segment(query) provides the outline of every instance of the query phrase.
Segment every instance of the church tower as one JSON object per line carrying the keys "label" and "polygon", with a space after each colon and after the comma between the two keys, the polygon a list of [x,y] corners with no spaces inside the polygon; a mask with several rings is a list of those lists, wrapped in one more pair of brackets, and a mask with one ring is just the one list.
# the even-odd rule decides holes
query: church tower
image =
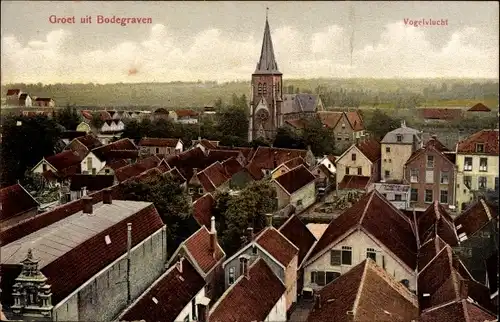
{"label": "church tower", "polygon": [[260,59],[257,64],[255,72],[252,75],[250,100],[249,141],[259,138],[266,139],[273,139],[277,130],[282,124],[281,116],[282,96],[282,73],[279,71],[274,52],[270,29],[268,21],[267,12]]}

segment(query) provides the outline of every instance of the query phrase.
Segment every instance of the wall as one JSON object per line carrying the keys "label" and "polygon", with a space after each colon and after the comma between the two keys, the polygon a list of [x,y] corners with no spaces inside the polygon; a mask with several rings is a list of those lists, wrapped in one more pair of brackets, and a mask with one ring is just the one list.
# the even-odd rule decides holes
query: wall
{"label": "wall", "polygon": [[[97,274],[64,300],[55,305],[53,312],[55,321],[111,321],[127,307],[127,285],[126,281],[127,271],[127,262],[126,253],[120,258]],[[131,296],[133,301],[164,272],[167,259],[166,229],[160,229],[152,235],[133,248],[131,252],[131,269],[130,274]]]}
{"label": "wall", "polygon": [[286,301],[286,309],[289,310],[293,303],[297,301],[297,276],[298,256],[295,256],[289,264],[285,271],[285,285],[286,289],[285,293]]}
{"label": "wall", "polygon": [[[184,308],[174,321],[177,322],[183,322],[185,318],[189,315],[189,321],[191,321],[195,320],[192,314],[192,302],[190,301]],[[202,288],[196,295],[194,299],[195,301],[195,312],[197,318],[198,316],[197,308],[196,304],[201,303],[201,301],[205,296],[205,288]]]}
{"label": "wall", "polygon": [[190,118],[192,117],[186,118],[180,118],[178,117],[176,122],[178,123],[185,124],[196,124],[198,123],[198,119],[196,118]]}
{"label": "wall", "polygon": [[47,170],[51,170],[55,173],[57,173],[57,170],[50,165],[44,158],[35,168],[33,168],[32,172],[35,173],[40,173],[40,174],[44,172],[43,167],[44,163],[46,166]]}
{"label": "wall", "polygon": [[82,160],[81,165],[81,172],[83,175],[84,171],[88,171],[88,174],[92,174],[92,171],[87,169],[87,162],[88,158],[92,158],[92,168],[95,168],[97,173],[105,166],[106,162],[104,161],[102,161],[95,156],[94,153],[91,152]]}
{"label": "wall", "polygon": [[333,131],[335,138],[335,148],[338,150],[343,151],[351,146],[354,142],[354,132],[345,114],[343,113],[341,118],[337,124]]}
{"label": "wall", "polygon": [[[362,176],[372,176],[372,165],[371,161],[364,156],[357,148],[353,146],[344,156],[336,162],[337,168],[337,183],[340,183],[346,174],[346,167],[352,168],[349,174],[352,175],[357,175],[357,167],[362,167]],[[352,161],[352,155],[354,152],[356,155],[356,160]]]}
{"label": "wall", "polygon": [[[495,177],[499,177],[499,156],[473,155],[467,155],[457,154],[456,159],[456,163],[459,174],[458,176],[463,180],[457,180],[457,205],[459,212],[463,203],[469,202],[470,196],[468,192],[468,188],[464,185],[463,176],[472,176],[471,190],[478,190],[478,179],[481,175],[487,177],[487,189],[494,189],[495,185]],[[472,171],[464,171],[465,157],[472,157]],[[487,158],[487,172],[479,172],[480,158]],[[462,191],[466,189],[465,193]]]}
{"label": "wall", "polygon": [[291,197],[288,193],[286,193],[282,187],[275,181],[271,181],[271,184],[274,186],[277,193],[278,205],[278,209],[280,209],[286,206],[290,203]]}
{"label": "wall", "polygon": [[[381,193],[392,205],[399,209],[406,209],[410,208],[410,185],[395,184],[376,183],[371,185],[368,191],[370,191],[374,189]],[[401,201],[396,201],[396,195],[401,195]]]}
{"label": "wall", "polygon": [[87,133],[91,132],[91,128],[90,127],[87,123],[83,122],[82,122],[77,126],[76,131],[86,132]]}
{"label": "wall", "polygon": [[[416,289],[416,273],[405,267],[396,260],[387,250],[384,246],[379,245],[372,239],[362,231],[356,231],[336,244],[312,263],[305,266],[304,287],[321,288],[315,284],[311,284],[311,272],[314,271],[336,272],[342,274],[346,273],[352,268],[366,259],[366,252],[367,248],[372,248],[377,251],[376,262],[382,268],[382,256],[384,256],[385,264],[385,270],[390,274],[398,281],[405,279],[409,279],[411,291]],[[352,265],[330,266],[330,249],[341,250],[343,245],[352,247]]]}
{"label": "wall", "polygon": [[264,260],[280,280],[285,284],[285,271],[282,266],[281,266],[273,259],[263,252],[257,246],[257,255],[252,255],[252,245],[236,256],[229,262],[225,263],[224,267],[225,281],[225,288],[227,289],[230,285],[228,284],[229,276],[229,268],[234,266],[235,270],[235,276],[234,280],[236,281],[240,275],[240,265],[239,256],[244,255],[248,255],[252,257],[248,264],[250,266],[253,261],[260,257]]}
{"label": "wall", "polygon": [[[381,144],[381,178],[388,180],[403,180],[404,176],[404,165],[408,160],[412,153],[412,144]],[[390,171],[390,177],[385,177],[385,171]],[[386,152],[386,147],[390,147],[390,152]]]}
{"label": "wall", "polygon": [[275,169],[274,169],[271,175],[271,178],[274,179],[275,179],[281,175],[289,171],[289,169],[284,165],[282,165]]}
{"label": "wall", "polygon": [[275,305],[271,310],[269,314],[265,320],[267,322],[283,322],[287,321],[287,316],[286,311],[287,313],[285,295],[282,295]]}
{"label": "wall", "polygon": [[[427,150],[419,156],[419,157],[408,164],[405,169],[405,178],[409,183],[411,180],[411,169],[419,169],[418,183],[410,183],[412,189],[418,189],[418,202],[410,202],[410,206],[419,210],[422,209],[426,209],[431,202],[425,202],[425,190],[433,190],[433,200],[437,200],[440,201],[440,190],[448,190],[448,205],[456,206],[455,191],[455,181],[456,173],[455,166],[439,153],[433,150]],[[440,184],[441,172],[444,172],[448,170],[449,178],[448,184]],[[426,183],[426,170],[434,170],[433,183]],[[427,157],[432,155],[434,158],[434,167],[431,169],[426,169]]]}
{"label": "wall", "polygon": [[[165,156],[180,154],[178,153],[182,152],[182,147],[180,150],[176,150],[176,148],[172,147],[168,147],[160,146],[156,147],[154,146],[142,146],[140,151],[144,151],[152,155],[157,154],[167,155]],[[157,147],[158,148],[158,152],[156,152]]]}
{"label": "wall", "polygon": [[[301,209],[305,209],[311,205],[316,201],[316,196],[315,181],[313,181],[308,184],[297,191],[290,196],[290,204],[291,204],[296,207],[299,212]],[[302,206],[298,206],[297,203],[300,200],[302,200]]]}

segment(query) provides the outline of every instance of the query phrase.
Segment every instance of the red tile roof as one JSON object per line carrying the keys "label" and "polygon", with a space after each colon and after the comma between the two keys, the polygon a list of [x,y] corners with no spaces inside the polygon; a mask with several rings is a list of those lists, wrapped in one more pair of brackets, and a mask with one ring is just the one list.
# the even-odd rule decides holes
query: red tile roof
{"label": "red tile roof", "polygon": [[359,228],[374,237],[410,268],[416,268],[417,250],[417,242],[412,225],[408,218],[397,209],[375,190],[365,195],[356,203],[350,208],[345,211],[337,218],[332,220],[311,253],[308,257],[308,261],[328,250],[328,248],[346,234],[351,232],[355,228]]}
{"label": "red tile roof", "polygon": [[[163,223],[155,207],[151,204],[133,215],[105,230],[74,248],[62,256],[58,258],[46,266],[41,269],[42,273],[48,278],[48,282],[51,286],[52,296],[53,303],[58,303],[104,268],[121,256],[127,252],[127,223],[132,223],[132,247],[133,247],[163,227]],[[105,236],[108,235],[112,241],[108,246],[105,242]]]}
{"label": "red tile roof", "polygon": [[450,120],[448,121],[455,120],[461,118],[462,114],[463,113],[461,109],[435,108],[422,108],[418,110],[420,110],[421,116],[425,119],[429,119]]}
{"label": "red tile roof", "polygon": [[362,118],[358,111],[347,111],[349,112],[344,112],[354,132],[355,131],[360,131],[364,130],[364,127]]}
{"label": "red tile roof", "polygon": [[299,157],[306,159],[307,154],[308,150],[294,149],[289,149],[259,146],[255,152],[252,158],[249,162],[249,166],[255,169],[259,169],[259,172],[253,170],[251,171],[252,175],[257,174],[261,174],[254,179],[260,179],[264,176],[261,170],[272,170],[282,163],[286,162],[294,158]]}
{"label": "red tile roof", "polygon": [[179,269],[177,264],[173,266],[147,289],[120,317],[118,321],[135,321],[156,322],[160,321],[169,322],[174,322],[178,316],[186,306],[190,305],[191,301],[205,285],[205,281],[192,265],[186,260],[182,260],[182,273]]}
{"label": "red tile roof", "polygon": [[92,111],[86,110],[82,110],[81,113],[83,118],[84,118],[89,121],[92,120],[93,116],[92,115]]}
{"label": "red tile roof", "polygon": [[139,156],[139,151],[134,149],[135,150],[112,150],[106,153],[107,160],[111,162],[117,160],[130,159],[134,160],[138,158]]}
{"label": "red tile roof", "polygon": [[345,175],[340,183],[339,182],[338,189],[341,190],[348,189],[365,190],[370,182],[371,178],[371,177],[366,176],[346,175]]}
{"label": "red tile roof", "polygon": [[218,141],[211,141],[206,139],[203,139],[199,140],[193,140],[193,146],[196,146],[197,144],[201,144],[203,147],[210,150],[211,149],[217,149],[218,143]]}
{"label": "red tile roof", "polygon": [[299,249],[298,258],[298,268],[304,260],[307,254],[311,249],[317,240],[312,233],[307,227],[299,218],[297,215],[292,215],[278,230]]}
{"label": "red tile roof", "polygon": [[270,313],[270,312],[283,295],[286,290],[284,285],[263,260],[259,258],[249,267],[249,279],[243,276],[239,277],[235,283],[220,299],[213,307],[210,312],[210,322],[230,322],[253,321],[264,321]]}
{"label": "red tile roof", "polygon": [[300,165],[281,175],[274,180],[290,195],[296,192],[310,183],[315,181],[315,177],[304,165]]}
{"label": "red tile roof", "polygon": [[162,173],[164,173],[170,171],[171,169],[167,162],[166,162],[163,158],[157,167]]}
{"label": "red tile roof", "polygon": [[215,206],[215,200],[210,193],[207,193],[201,197],[197,199],[193,202],[193,216],[196,220],[200,226],[206,226],[209,230],[211,226],[212,211]]}
{"label": "red tile roof", "polygon": [[[417,320],[419,313],[417,297],[409,291],[405,286],[397,281],[371,259],[367,259],[362,262],[324,287],[319,292],[319,299],[320,307],[313,309],[306,320],[310,322],[351,321],[408,321]],[[346,313],[352,311],[351,317]]]}
{"label": "red tile roof", "polygon": [[303,158],[299,156],[299,157],[294,158],[287,161],[283,164],[289,169],[292,169],[301,165],[303,165],[307,166],[307,164]]}
{"label": "red tile roof", "polygon": [[156,167],[147,170],[143,172],[136,176],[132,177],[129,178],[122,182],[128,182],[132,181],[137,182],[149,182],[154,180],[158,178],[162,175],[162,172]]}
{"label": "red tile roof", "polygon": [[169,175],[175,180],[176,180],[181,183],[187,182],[185,178],[179,170],[175,167],[170,170],[171,171],[165,172]]}
{"label": "red tile roof", "polygon": [[95,155],[95,156],[101,160],[106,160],[110,158],[109,153],[110,151],[119,150],[138,150],[136,146],[131,140],[127,138],[124,138],[119,140],[100,147],[96,148],[90,151]]}
{"label": "red tile roof", "polygon": [[211,165],[198,173],[198,178],[206,192],[211,192],[215,191],[219,187],[230,179],[227,174],[224,168],[220,162],[216,162]]}
{"label": "red tile roof", "polygon": [[441,321],[473,322],[496,321],[496,317],[475,304],[471,303],[466,300],[457,301],[451,302],[442,306],[431,308],[422,312],[419,319],[420,322],[443,322]]}
{"label": "red tile roof", "polygon": [[61,171],[72,166],[80,165],[80,161],[81,162],[85,156],[80,155],[73,151],[64,151],[59,153],[45,158],[46,161],[51,165],[58,171]]}
{"label": "red tile roof", "polygon": [[372,138],[368,138],[370,139],[363,140],[356,144],[356,146],[373,164],[381,158],[381,148],[380,143],[376,140]]}
{"label": "red tile roof", "polygon": [[212,164],[208,162],[205,154],[201,148],[197,147],[197,148],[190,149],[179,154],[167,157],[166,161],[172,168],[175,167],[178,169],[187,180],[190,180],[193,174],[193,170],[195,167],[199,171]]}
{"label": "red tile roof", "polygon": [[477,103],[469,109],[467,110],[470,112],[490,112],[491,110],[491,109],[482,103]]}
{"label": "red tile roof", "polygon": [[214,255],[210,250],[210,236],[209,231],[206,226],[202,226],[202,227],[187,239],[183,243],[185,247],[193,259],[205,274],[209,273],[215,266],[218,263],[225,258],[225,254],[221,247],[217,241],[217,248]]}
{"label": "red tile roof", "polygon": [[345,112],[335,111],[323,111],[317,113],[322,123],[323,124],[332,129],[335,128],[335,127],[342,117],[344,113]]}
{"label": "red tile roof", "polygon": [[197,117],[199,113],[195,111],[188,109],[178,109],[180,110],[175,110],[175,114],[176,113],[178,117]]}
{"label": "red tile roof", "polygon": [[222,162],[231,158],[240,159],[240,160],[244,160],[243,154],[239,151],[235,150],[228,150],[210,149],[209,151],[208,149],[207,159],[212,163],[217,161]]}
{"label": "red tile roof", "polygon": [[14,185],[10,186],[0,189],[0,222],[4,220],[9,219],[16,216],[37,208],[39,204],[19,183]]}
{"label": "red tile roof", "polygon": [[417,270],[421,270],[441,251],[447,244],[438,236],[435,237],[423,243],[422,242],[418,252],[418,261]]}
{"label": "red tile roof", "polygon": [[221,145],[217,146],[218,151],[219,150],[237,150],[241,152],[246,160],[250,160],[252,157],[255,151],[253,148],[245,147],[238,147],[220,146]]}
{"label": "red tile roof", "polygon": [[435,238],[438,235],[443,241],[451,246],[458,246],[458,237],[455,230],[452,217],[448,214],[446,210],[438,201],[434,201],[433,204],[429,205],[425,212],[418,217],[417,221],[418,233],[420,244],[424,244],[427,240]]}
{"label": "red tile roof", "polygon": [[420,306],[422,310],[448,302],[470,297],[479,302],[484,307],[490,307],[489,291],[484,285],[482,286],[475,282],[469,279],[468,273],[459,259],[453,252],[450,246],[446,245],[431,261],[429,264],[419,271],[418,276],[418,286]]}
{"label": "red tile roof", "polygon": [[298,255],[298,248],[282,234],[279,231],[272,227],[267,227],[256,237],[255,241],[261,246],[269,253],[280,263],[286,268],[290,263],[294,257]]}
{"label": "red tile roof", "polygon": [[[497,156],[499,155],[499,129],[493,130],[482,130],[473,134],[462,141],[458,142],[457,147],[457,154],[477,154]],[[484,152],[476,152],[477,144],[483,144]]]}
{"label": "red tile roof", "polygon": [[463,211],[460,215],[455,218],[454,222],[456,229],[458,235],[465,233],[469,237],[474,234],[478,231],[492,219],[498,216],[498,208],[491,204],[483,200],[479,200]]}
{"label": "red tile roof", "polygon": [[328,155],[327,157],[329,161],[335,165],[337,157],[336,159],[336,157],[332,155]]}
{"label": "red tile roof", "polygon": [[122,159],[118,160],[112,161],[108,163],[106,163],[106,167],[108,167],[114,170],[116,170],[122,167],[124,167],[130,164],[131,163],[127,160],[125,159]]}
{"label": "red tile roof", "polygon": [[223,166],[228,176],[228,177],[232,177],[232,176],[240,171],[244,168],[242,164],[237,160],[235,158],[231,158],[222,162],[222,166]]}
{"label": "red tile roof", "polygon": [[175,148],[178,143],[179,143],[180,139],[168,138],[142,138],[138,144],[140,146],[148,146],[157,147],[155,146],[162,147],[171,147]]}
{"label": "red tile roof", "polygon": [[445,160],[450,161],[454,166],[455,162],[455,157],[454,153],[449,153],[448,149],[439,141],[435,138],[431,138],[423,147],[413,152],[404,165],[408,165],[422,157],[426,157],[425,156],[427,152],[434,152],[438,156]]}
{"label": "red tile roof", "polygon": [[125,181],[127,179],[137,176],[147,170],[157,167],[161,163],[161,159],[156,156],[151,156],[141,160],[133,164],[115,170],[115,175],[118,181],[121,182]]}
{"label": "red tile roof", "polygon": [[17,95],[22,91],[19,89],[8,89],[7,92],[6,96]]}
{"label": "red tile roof", "polygon": [[76,140],[83,144],[87,149],[91,150],[98,147],[102,146],[102,143],[93,135],[88,134],[90,135],[81,136],[76,138],[75,140]]}

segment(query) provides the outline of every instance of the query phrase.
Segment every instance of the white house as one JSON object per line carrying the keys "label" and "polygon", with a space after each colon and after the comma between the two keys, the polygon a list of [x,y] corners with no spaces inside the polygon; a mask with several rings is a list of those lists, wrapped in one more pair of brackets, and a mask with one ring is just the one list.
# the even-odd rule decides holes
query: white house
{"label": "white house", "polygon": [[124,123],[120,120],[109,120],[105,121],[100,130],[101,133],[114,132],[119,132],[123,131],[125,127]]}
{"label": "white house", "polygon": [[201,316],[205,316],[208,309],[208,305],[210,301],[205,295],[205,281],[188,260],[181,258],[178,262],[170,268],[160,277],[119,316],[119,321],[170,321],[175,322],[194,321]]}
{"label": "white house", "polygon": [[90,152],[81,162],[81,173],[84,174],[96,174],[106,165],[106,161],[104,160],[99,159],[93,152]]}
{"label": "white house", "polygon": [[398,281],[403,281],[409,285],[410,290],[416,290],[417,240],[410,220],[375,190],[373,190],[337,218],[331,222],[309,255],[304,266],[304,291],[310,291],[321,288],[342,274],[346,273],[352,268],[367,258],[371,258]]}
{"label": "white house", "polygon": [[287,316],[285,286],[280,279],[276,276],[263,259],[258,259],[251,265],[248,264],[248,257],[240,256],[240,270],[242,274],[226,291],[222,296],[212,307],[209,313],[209,318],[203,321],[218,322],[259,321],[287,321]]}
{"label": "white house", "polygon": [[331,175],[335,175],[336,173],[336,167],[333,161],[334,159],[335,158],[327,155],[324,155],[323,158],[318,159],[317,164],[317,165],[322,164],[328,169]]}

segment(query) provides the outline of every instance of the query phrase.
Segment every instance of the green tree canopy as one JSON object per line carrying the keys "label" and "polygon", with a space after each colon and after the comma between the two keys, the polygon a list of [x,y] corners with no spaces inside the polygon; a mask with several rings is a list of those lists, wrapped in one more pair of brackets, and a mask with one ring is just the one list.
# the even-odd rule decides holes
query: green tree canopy
{"label": "green tree canopy", "polygon": [[400,122],[383,112],[379,109],[376,109],[373,113],[370,119],[367,123],[366,128],[373,137],[380,140],[389,132],[396,129],[400,126]]}
{"label": "green tree canopy", "polygon": [[105,121],[104,120],[103,121],[99,112],[95,112],[92,114],[91,125],[95,128],[99,129],[103,126]]}
{"label": "green tree canopy", "polygon": [[305,119],[305,125],[301,132],[302,134],[302,139],[306,146],[310,146],[312,151],[314,155],[321,155],[330,154],[334,153],[335,149],[335,139],[333,129],[330,128],[323,125],[319,117],[314,117]]}
{"label": "green tree canopy", "polygon": [[76,130],[76,129],[79,123],[80,125],[81,119],[80,115],[74,106],[70,106],[68,103],[65,108],[55,113],[55,121],[59,124],[63,126],[66,130]]}
{"label": "green tree canopy", "polygon": [[294,131],[288,127],[282,127],[277,130],[277,133],[272,146],[279,148],[285,148],[304,149],[308,147],[304,142],[301,136]]}
{"label": "green tree canopy", "polygon": [[17,180],[21,180],[25,176],[25,171],[30,169],[44,157],[49,156],[54,154],[56,145],[60,138],[62,130],[61,126],[52,119],[50,119],[43,115],[38,115],[33,117],[19,116],[7,116],[4,121],[2,128],[1,165],[2,179],[2,186],[15,184]]}

